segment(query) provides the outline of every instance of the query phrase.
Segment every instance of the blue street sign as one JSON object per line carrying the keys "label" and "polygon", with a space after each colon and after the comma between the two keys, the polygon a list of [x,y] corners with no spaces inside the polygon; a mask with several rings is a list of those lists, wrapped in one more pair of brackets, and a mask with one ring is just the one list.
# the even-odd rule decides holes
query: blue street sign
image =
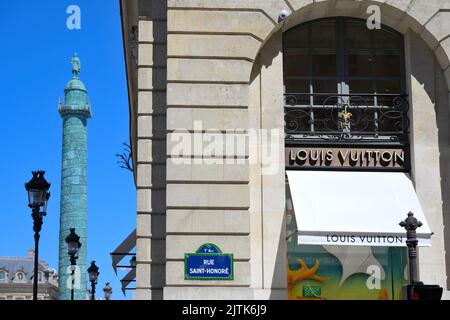
{"label": "blue street sign", "polygon": [[185,280],[234,280],[233,259],[233,254],[224,254],[216,245],[207,243],[203,245],[194,253],[185,254]]}

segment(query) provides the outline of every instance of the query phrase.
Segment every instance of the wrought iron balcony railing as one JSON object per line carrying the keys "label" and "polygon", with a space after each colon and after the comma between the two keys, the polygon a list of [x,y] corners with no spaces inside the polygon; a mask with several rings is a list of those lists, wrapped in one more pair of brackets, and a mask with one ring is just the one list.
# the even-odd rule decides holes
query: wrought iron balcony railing
{"label": "wrought iron balcony railing", "polygon": [[286,143],[331,142],[361,141],[379,143],[407,143],[410,123],[408,117],[409,106],[407,95],[385,94],[309,94],[287,93],[285,97],[285,127]]}

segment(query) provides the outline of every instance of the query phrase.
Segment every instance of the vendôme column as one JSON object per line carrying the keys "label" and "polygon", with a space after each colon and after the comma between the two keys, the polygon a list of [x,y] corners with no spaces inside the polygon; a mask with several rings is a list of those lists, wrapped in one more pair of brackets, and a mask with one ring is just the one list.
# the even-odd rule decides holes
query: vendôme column
{"label": "vend\u00f4me column", "polygon": [[69,82],[64,91],[65,95],[63,103],[59,103],[59,113],[63,120],[63,134],[62,157],[60,223],[59,248],[59,300],[70,300],[71,294],[71,282],[70,259],[67,252],[67,244],[65,240],[69,234],[71,228],[75,228],[82,244],[77,262],[77,269],[75,279],[74,300],[86,300],[86,263],[87,241],[87,121],[91,116],[91,112],[86,89],[79,77],[81,66],[79,59],[75,53],[71,61],[73,78]]}

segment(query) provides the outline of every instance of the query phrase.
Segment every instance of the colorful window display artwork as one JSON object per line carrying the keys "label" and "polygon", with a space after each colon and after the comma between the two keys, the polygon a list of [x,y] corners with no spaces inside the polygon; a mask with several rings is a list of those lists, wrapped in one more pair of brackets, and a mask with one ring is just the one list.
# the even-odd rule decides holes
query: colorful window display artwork
{"label": "colorful window display artwork", "polygon": [[[288,299],[293,300],[402,300],[402,287],[407,285],[407,261],[406,248],[398,247],[339,246],[328,246],[304,245],[298,244],[295,223],[288,223],[288,237],[287,273]],[[295,221],[288,216],[287,222]]]}
{"label": "colorful window display artwork", "polygon": [[295,251],[288,252],[288,271],[287,269],[289,299],[296,300],[402,300],[402,287],[407,284],[406,276],[406,251],[402,248],[375,247],[323,246],[299,245]]}

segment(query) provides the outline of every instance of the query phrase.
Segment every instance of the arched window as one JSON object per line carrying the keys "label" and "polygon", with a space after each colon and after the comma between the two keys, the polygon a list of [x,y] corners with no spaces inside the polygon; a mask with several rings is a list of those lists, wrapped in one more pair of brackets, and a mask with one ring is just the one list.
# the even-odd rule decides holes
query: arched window
{"label": "arched window", "polygon": [[4,283],[8,281],[8,277],[7,272],[6,270],[0,270],[0,283]]}
{"label": "arched window", "polygon": [[332,139],[334,140],[351,139],[391,142],[396,141],[406,142],[409,123],[407,118],[408,106],[406,95],[404,68],[404,48],[402,35],[387,27],[372,30],[368,29],[365,20],[346,18],[327,18],[306,23],[293,28],[284,33],[284,67],[286,130],[287,140],[291,141]]}
{"label": "arched window", "polygon": [[14,277],[14,282],[19,283],[24,283],[28,282],[26,280],[26,276],[24,272],[23,271],[20,271],[16,272],[16,273]]}

